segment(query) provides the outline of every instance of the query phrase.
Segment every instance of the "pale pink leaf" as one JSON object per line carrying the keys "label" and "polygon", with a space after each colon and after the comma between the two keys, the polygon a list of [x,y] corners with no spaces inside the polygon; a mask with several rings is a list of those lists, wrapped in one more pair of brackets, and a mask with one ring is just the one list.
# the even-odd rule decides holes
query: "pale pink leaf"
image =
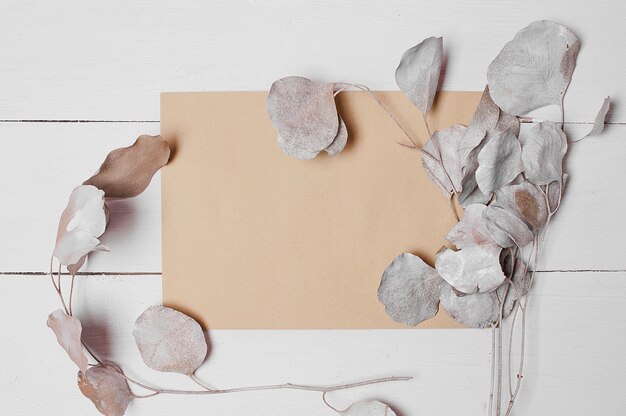
{"label": "pale pink leaf", "polygon": [[66,314],[63,310],[59,309],[49,315],[47,321],[47,325],[55,334],[58,342],[67,353],[72,361],[76,364],[81,371],[86,371],[88,364],[87,357],[84,352],[81,340],[82,328],[80,321],[76,318]]}
{"label": "pale pink leaf", "polygon": [[78,386],[83,395],[91,400],[101,414],[108,416],[123,416],[130,402],[134,396],[130,389],[126,380],[122,375],[121,369],[113,363],[107,363],[103,365],[97,365],[89,368],[84,372],[78,372]]}

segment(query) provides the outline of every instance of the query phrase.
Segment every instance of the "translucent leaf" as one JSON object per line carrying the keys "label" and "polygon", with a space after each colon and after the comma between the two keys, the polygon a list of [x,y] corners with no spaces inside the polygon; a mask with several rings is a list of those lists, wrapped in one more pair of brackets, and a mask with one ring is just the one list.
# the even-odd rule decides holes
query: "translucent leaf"
{"label": "translucent leaf", "polygon": [[278,130],[278,134],[287,145],[288,149],[297,149],[301,152],[313,153],[322,151],[332,143],[337,135],[339,127],[338,115],[334,99],[334,84],[315,82],[305,78],[291,76],[275,81],[272,85],[267,100],[268,113],[274,127]]}
{"label": "translucent leaf", "polygon": [[548,211],[544,195],[533,185],[529,181],[525,181],[520,184],[504,186],[500,190],[496,191],[496,199],[492,206],[501,207],[522,219],[535,230],[540,228],[546,223],[548,216]]}
{"label": "translucent leaf", "polygon": [[474,114],[467,127],[467,129],[459,145],[459,149],[461,164],[465,171],[466,159],[470,152],[480,144],[485,136],[487,131],[495,129],[499,119],[500,114],[500,110],[493,101],[489,94],[489,87],[486,86]]}
{"label": "translucent leaf", "polygon": [[494,240],[489,235],[483,215],[486,206],[482,204],[471,204],[465,210],[462,219],[450,230],[446,237],[447,240],[453,243],[460,249],[473,246],[492,246],[496,244]]}
{"label": "translucent leaf", "polygon": [[490,205],[484,210],[483,215],[486,221],[486,227],[491,237],[502,247],[511,247],[516,246],[523,247],[533,241],[534,235],[525,222],[518,216],[498,206]]}
{"label": "translucent leaf", "polygon": [[81,341],[82,327],[80,321],[76,318],[66,314],[63,310],[59,309],[50,314],[47,320],[47,325],[55,334],[58,342],[67,353],[72,361],[75,363],[82,372],[86,371],[88,365],[88,361],[83,349]]}
{"label": "translucent leaf", "polygon": [[437,271],[424,262],[421,258],[409,253],[403,253],[394,259],[387,267],[383,273],[378,291],[378,299],[384,305],[387,315],[395,321],[414,326],[425,320],[432,318],[437,312],[438,308],[441,279]]}
{"label": "translucent leaf", "polygon": [[379,401],[360,401],[353,404],[348,408],[340,413],[344,416],[396,416],[396,413],[387,405]]}
{"label": "translucent leaf", "polygon": [[61,216],[58,228],[55,248],[52,254],[64,265],[74,265],[80,262],[81,258],[93,251],[108,251],[107,247],[100,244],[98,238],[104,233],[106,225],[106,217],[104,207],[104,192],[90,185],[81,185],[72,191],[68,203]]}
{"label": "translucent leaf", "polygon": [[509,130],[503,132],[496,131],[488,133],[487,141],[478,156],[479,167],[476,171],[476,181],[480,189],[483,194],[489,194],[514,180],[522,171],[522,153],[520,144],[513,132]]}
{"label": "translucent leaf", "polygon": [[115,364],[107,363],[108,364],[94,366],[89,368],[84,372],[78,372],[78,386],[83,395],[92,401],[100,413],[106,416],[120,416],[124,415],[129,403],[134,397],[125,378],[121,374],[121,370]]}
{"label": "translucent leaf", "polygon": [[343,120],[339,115],[339,125],[337,134],[334,140],[325,150],[330,156],[334,156],[343,150],[346,144],[347,144],[348,134],[347,128]]}
{"label": "translucent leaf", "polygon": [[553,122],[547,121],[540,123],[531,129],[523,148],[522,158],[526,177],[529,181],[537,185],[546,185],[554,181],[561,182],[563,174],[562,165],[564,156],[567,150],[567,138],[559,126]]}
{"label": "translucent leaf", "polygon": [[436,131],[423,147],[424,151],[428,152],[430,156],[426,155],[422,155],[422,163],[425,170],[428,175],[440,188],[445,195],[460,192],[461,188],[461,163],[458,150],[461,141],[466,130],[466,127],[461,125],[454,125],[441,131]]}
{"label": "translucent leaf", "polygon": [[403,55],[395,73],[396,82],[399,87],[410,100],[419,108],[423,115],[427,115],[432,107],[436,93],[439,80],[443,56],[443,38],[429,37],[417,45],[407,50]]}
{"label": "translucent leaf", "polygon": [[562,105],[562,98],[570,82],[575,65],[580,44],[576,36],[565,27],[550,21],[537,21],[518,32],[512,41],[507,43],[488,68],[487,77],[492,99],[502,110],[513,115],[523,115],[534,109],[549,105]]}
{"label": "translucent leaf", "polygon": [[162,167],[167,164],[170,154],[169,144],[160,136],[140,135],[132,146],[116,149],[110,152],[96,174],[82,184],[87,185],[92,185],[104,191],[106,197],[116,197],[123,198],[137,196],[146,189],[155,173]]}
{"label": "translucent leaf", "polygon": [[146,365],[155,370],[167,372],[173,372],[190,375],[204,362],[207,354],[207,344],[202,328],[194,319],[180,312],[170,308],[156,305],[149,308],[140,315],[136,321],[133,333],[137,346]]}
{"label": "translucent leaf", "polygon": [[442,278],[459,291],[468,294],[478,292],[490,292],[500,285],[506,277],[503,273],[500,264],[499,259],[501,248],[494,245],[479,246],[475,244],[456,251],[447,248],[443,248],[436,254],[436,269]]}

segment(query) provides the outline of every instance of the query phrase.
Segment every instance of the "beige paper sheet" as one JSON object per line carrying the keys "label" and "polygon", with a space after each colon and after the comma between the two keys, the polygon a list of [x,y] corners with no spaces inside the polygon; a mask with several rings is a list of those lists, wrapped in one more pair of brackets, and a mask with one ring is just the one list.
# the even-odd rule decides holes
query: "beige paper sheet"
{"label": "beige paper sheet", "polygon": [[[338,109],[350,132],[347,148],[335,157],[322,156],[307,162],[287,157],[276,144],[276,132],[266,115],[266,92],[232,92],[224,93],[166,93],[161,95],[161,133],[175,149],[170,162],[162,171],[163,259],[163,302],[195,317],[210,329],[301,329],[404,328],[387,317],[376,295],[382,271],[395,256],[403,252],[414,252],[433,264],[434,254],[445,242],[444,237],[454,222],[447,200],[423,172],[419,153],[395,143],[408,141],[383,110],[364,92],[349,92],[338,95]],[[480,92],[441,92],[429,120],[433,130],[469,121],[480,98]],[[376,93],[414,137],[425,138],[425,132],[419,111],[399,92]],[[439,328],[460,327],[442,311],[434,318],[419,327]]]}

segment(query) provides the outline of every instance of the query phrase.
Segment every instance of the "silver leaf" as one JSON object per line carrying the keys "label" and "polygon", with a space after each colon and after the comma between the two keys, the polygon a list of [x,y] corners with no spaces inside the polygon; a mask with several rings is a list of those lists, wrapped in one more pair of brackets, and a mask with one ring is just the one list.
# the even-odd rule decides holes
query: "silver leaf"
{"label": "silver leaf", "polygon": [[488,132],[487,142],[479,153],[478,158],[479,167],[476,171],[476,181],[480,189],[483,194],[489,194],[514,180],[522,171],[522,153],[520,144],[517,138],[511,130],[508,130],[503,132],[495,131]]}
{"label": "silver leaf", "polygon": [[338,413],[344,416],[396,416],[396,413],[387,405],[379,401],[360,401],[353,404],[345,410]]}
{"label": "silver leaf", "polygon": [[436,255],[436,269],[442,278],[459,291],[465,293],[469,294],[477,292],[488,292],[492,291],[496,288],[504,281],[506,277],[502,271],[499,260],[501,248],[495,245],[487,245],[483,246],[471,245],[457,251],[446,248],[442,248]]}
{"label": "silver leaf", "polygon": [[562,105],[562,98],[570,82],[575,65],[580,43],[576,36],[564,26],[548,21],[536,21],[518,32],[512,41],[508,42],[489,66],[487,76],[491,97],[502,110],[513,115],[523,115],[532,110],[549,105]]}
{"label": "silver leaf", "polygon": [[540,123],[532,128],[523,148],[522,158],[526,177],[529,181],[537,185],[546,185],[554,181],[562,182],[563,173],[562,164],[564,156],[567,150],[567,139],[564,133],[556,123],[548,121]]}
{"label": "silver leaf", "polygon": [[441,37],[429,37],[417,45],[407,50],[403,55],[395,73],[396,82],[399,87],[405,94],[420,110],[425,117],[428,114],[433,104],[436,93],[439,80],[443,56],[443,41]]}
{"label": "silver leaf", "polygon": [[348,133],[347,128],[343,120],[339,115],[339,126],[337,134],[335,138],[331,144],[325,149],[324,149],[330,156],[334,156],[343,150],[347,143],[348,137]]}
{"label": "silver leaf", "polygon": [[378,300],[384,305],[387,315],[395,321],[414,326],[425,320],[432,318],[438,312],[439,294],[441,279],[437,271],[424,262],[421,258],[409,253],[403,253],[394,259],[384,270],[378,290]]}
{"label": "silver leaf", "polygon": [[461,249],[472,246],[483,246],[496,245],[495,241],[490,237],[489,232],[486,227],[486,222],[483,213],[487,207],[482,204],[472,204],[465,209],[462,219],[450,230],[446,237],[447,240],[455,244],[457,248]]}
{"label": "silver leaf", "polygon": [[534,235],[525,222],[518,216],[498,206],[490,205],[483,212],[483,216],[486,221],[486,227],[490,235],[500,246],[505,248],[514,246],[523,247],[533,241]]}
{"label": "silver leaf", "polygon": [[466,131],[466,127],[461,125],[453,125],[441,131],[436,131],[422,148],[430,155],[422,154],[422,163],[425,170],[428,175],[440,188],[445,195],[461,192],[461,166],[458,149],[461,141]]}

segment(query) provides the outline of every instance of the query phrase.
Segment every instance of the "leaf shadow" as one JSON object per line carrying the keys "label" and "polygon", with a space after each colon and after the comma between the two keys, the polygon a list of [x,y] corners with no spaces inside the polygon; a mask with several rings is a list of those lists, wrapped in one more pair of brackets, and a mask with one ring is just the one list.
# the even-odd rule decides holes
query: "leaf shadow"
{"label": "leaf shadow", "polygon": [[137,222],[136,219],[137,214],[135,205],[131,199],[107,199],[106,202],[110,210],[111,215],[109,225],[106,231],[101,238],[102,243],[106,245],[108,242],[121,240],[128,236],[129,232]]}

